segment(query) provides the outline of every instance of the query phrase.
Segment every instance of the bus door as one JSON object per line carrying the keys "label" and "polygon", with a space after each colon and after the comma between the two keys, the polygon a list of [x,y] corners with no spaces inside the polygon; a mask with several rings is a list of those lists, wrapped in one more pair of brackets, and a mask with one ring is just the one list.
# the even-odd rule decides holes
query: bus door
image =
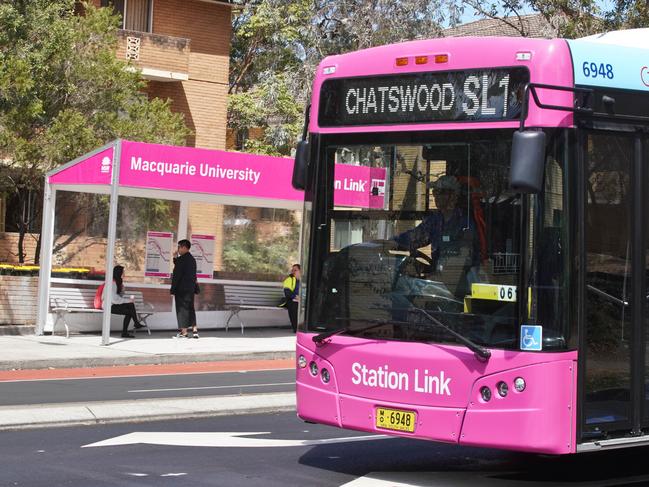
{"label": "bus door", "polygon": [[649,196],[646,183],[648,172],[642,165],[648,162],[645,136],[635,132],[585,130],[580,132],[580,147],[583,171],[583,221],[580,225],[584,246],[580,256],[580,268],[585,269],[582,286],[583,300],[580,341],[581,442],[639,436],[647,420],[646,387],[648,376],[645,372],[645,329],[649,314],[647,310],[647,275],[646,268],[647,232],[644,228],[649,220],[646,201]]}

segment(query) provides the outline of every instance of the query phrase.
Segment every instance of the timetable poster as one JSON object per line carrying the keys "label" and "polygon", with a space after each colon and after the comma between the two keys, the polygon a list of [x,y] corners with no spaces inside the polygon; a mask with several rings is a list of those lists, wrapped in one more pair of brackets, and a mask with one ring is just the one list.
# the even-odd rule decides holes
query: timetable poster
{"label": "timetable poster", "polygon": [[213,279],[214,262],[215,240],[215,236],[211,235],[199,235],[195,234],[191,236],[191,251],[196,261],[197,270],[196,273],[198,279]]}
{"label": "timetable poster", "polygon": [[145,276],[156,277],[169,278],[172,260],[173,233],[167,232],[147,231],[145,270]]}

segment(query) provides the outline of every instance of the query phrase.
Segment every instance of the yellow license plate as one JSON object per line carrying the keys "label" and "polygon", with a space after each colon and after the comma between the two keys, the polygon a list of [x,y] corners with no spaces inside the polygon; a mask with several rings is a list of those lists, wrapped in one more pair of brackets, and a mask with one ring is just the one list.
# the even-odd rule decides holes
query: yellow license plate
{"label": "yellow license plate", "polygon": [[376,408],[376,427],[379,428],[399,431],[414,432],[416,415],[414,412],[388,408]]}

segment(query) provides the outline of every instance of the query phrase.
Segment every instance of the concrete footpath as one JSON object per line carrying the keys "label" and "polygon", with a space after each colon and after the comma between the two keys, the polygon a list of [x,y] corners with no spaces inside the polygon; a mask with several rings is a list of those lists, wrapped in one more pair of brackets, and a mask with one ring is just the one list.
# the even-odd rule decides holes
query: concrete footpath
{"label": "concrete footpath", "polygon": [[[0,392],[5,381],[73,379],[141,375],[172,374],[188,374],[200,372],[243,371],[267,369],[284,369],[294,367],[295,337],[288,329],[268,328],[246,329],[244,336],[238,331],[202,331],[199,339],[175,339],[172,332],[138,332],[135,339],[123,339],[113,334],[109,345],[103,347],[100,335],[72,335],[68,340],[64,336],[0,335]],[[272,393],[229,396],[205,396],[199,397],[55,404],[42,404],[0,407],[0,430],[120,422],[142,421],[295,410],[295,393]]]}

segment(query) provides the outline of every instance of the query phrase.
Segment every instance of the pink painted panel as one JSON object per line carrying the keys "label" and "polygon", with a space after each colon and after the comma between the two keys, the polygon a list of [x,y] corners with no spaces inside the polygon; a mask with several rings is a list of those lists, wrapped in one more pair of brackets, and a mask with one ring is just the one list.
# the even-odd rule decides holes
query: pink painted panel
{"label": "pink painted panel", "polygon": [[342,427],[340,420],[340,414],[338,402],[338,394],[315,387],[309,385],[302,382],[297,382],[296,386],[297,396],[297,415],[304,420],[333,426]]}
{"label": "pink painted panel", "polygon": [[[377,405],[413,410],[426,419],[415,433],[419,437],[445,441],[457,441],[465,409],[482,415],[470,421],[464,418],[467,438],[463,441],[482,446],[497,446],[514,449],[531,449],[527,443],[521,444],[521,431],[502,430],[504,438],[493,440],[497,427],[488,428],[490,415],[494,417],[494,424],[502,426],[507,417],[520,428],[530,432],[529,423],[535,421],[543,423],[546,437],[530,437],[536,442],[535,451],[566,453],[574,450],[575,419],[573,414],[575,386],[574,364],[577,358],[577,352],[540,353],[494,350],[488,362],[481,362],[466,348],[457,346],[360,339],[346,336],[332,336],[325,345],[316,346],[311,339],[313,335],[298,333],[297,355],[305,355],[308,362],[315,361],[319,368],[326,366],[332,377],[330,384],[324,384],[319,376],[312,377],[307,369],[297,369],[299,415],[313,419],[322,417],[321,402],[325,396],[331,401],[332,395],[338,395],[342,426],[371,432],[374,427],[371,416]],[[511,383],[524,370],[530,389],[516,396],[512,394],[505,399],[495,398],[483,408],[476,404],[476,392],[483,383],[492,387],[501,379]],[[301,397],[301,386],[310,388],[307,396]]]}
{"label": "pink painted panel", "polygon": [[[460,444],[484,446],[487,442],[492,447],[516,450],[533,451],[556,454],[574,453],[576,449],[574,442],[576,427],[574,394],[576,389],[576,361],[562,360],[509,370],[482,378],[474,384],[462,431]],[[502,380],[511,388],[506,396],[502,397],[495,392],[495,385]],[[515,391],[511,386],[516,377],[522,377],[526,382],[526,389],[521,392]],[[492,398],[489,402],[482,401],[479,389],[484,386],[489,387],[493,392]]]}
{"label": "pink painted panel", "polygon": [[109,147],[103,151],[84,159],[56,174],[52,175],[49,179],[49,184],[74,184],[111,185],[112,168],[113,148]]}
{"label": "pink painted panel", "polygon": [[179,191],[287,200],[302,200],[304,193],[291,187],[293,160],[288,158],[257,155],[187,147],[171,146],[123,141],[121,153],[120,174],[120,184],[124,186]]}
{"label": "pink painted panel", "polygon": [[[444,38],[407,42],[395,45],[383,46],[325,58],[318,67],[314,81],[309,130],[314,133],[337,133],[438,130],[518,127],[518,122],[445,123],[335,128],[318,128],[318,109],[320,100],[319,93],[325,79],[421,72],[452,71],[496,67],[526,66],[529,70],[531,82],[571,87],[574,85],[572,62],[566,40],[550,39],[482,37],[478,38],[466,37],[462,38]],[[552,110],[541,110],[532,103],[527,121],[528,126],[571,126],[573,122],[572,113]],[[567,92],[539,90],[540,102],[564,106],[572,106],[572,95]],[[435,54],[448,54],[448,63],[436,64],[430,60],[428,64],[417,65],[413,62],[416,56],[427,55],[432,60]],[[526,52],[532,55],[531,61],[520,61],[516,59],[516,52]],[[410,61],[407,66],[396,66],[395,61],[397,57],[408,57]],[[323,69],[335,67],[335,74],[324,74]]]}
{"label": "pink painted panel", "polygon": [[339,206],[343,206],[367,208],[383,208],[384,204],[384,199],[386,179],[386,169],[363,166],[358,166],[343,164],[335,164],[334,205]]}
{"label": "pink painted panel", "polygon": [[465,410],[461,408],[451,408],[431,406],[416,406],[416,424],[414,433],[385,430],[375,426],[376,407],[398,408],[404,409],[404,405],[396,401],[379,401],[351,396],[340,395],[340,408],[342,419],[342,427],[376,433],[393,435],[451,443],[457,443],[460,432]]}

